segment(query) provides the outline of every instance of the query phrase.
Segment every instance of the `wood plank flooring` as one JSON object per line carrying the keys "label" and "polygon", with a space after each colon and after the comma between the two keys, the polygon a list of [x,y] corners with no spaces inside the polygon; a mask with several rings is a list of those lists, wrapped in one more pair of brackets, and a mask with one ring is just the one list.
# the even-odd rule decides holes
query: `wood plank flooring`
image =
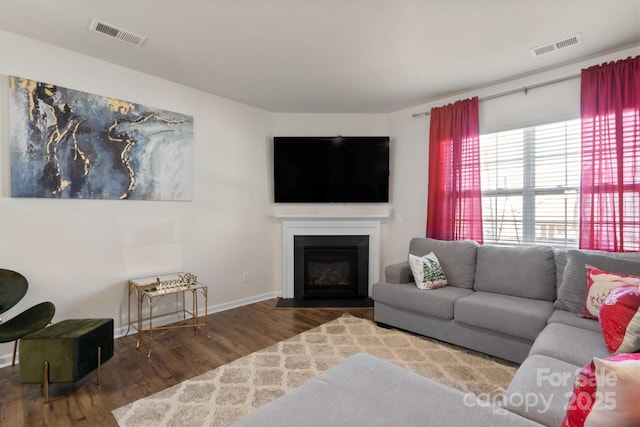
{"label": "wood plank flooring", "polygon": [[194,334],[190,329],[173,330],[154,341],[151,359],[146,358],[147,350],[143,347],[137,351],[135,335],[116,339],[114,345],[114,356],[102,366],[101,386],[96,386],[94,373],[73,384],[51,384],[49,390],[49,403],[45,405],[42,386],[19,383],[19,366],[0,369],[0,426],[6,427],[39,426],[118,426],[111,414],[112,410],[232,361],[236,359],[334,319],[346,312],[364,318],[373,319],[373,308],[359,309],[275,309],[276,300],[273,299],[209,315],[209,340],[201,333]]}

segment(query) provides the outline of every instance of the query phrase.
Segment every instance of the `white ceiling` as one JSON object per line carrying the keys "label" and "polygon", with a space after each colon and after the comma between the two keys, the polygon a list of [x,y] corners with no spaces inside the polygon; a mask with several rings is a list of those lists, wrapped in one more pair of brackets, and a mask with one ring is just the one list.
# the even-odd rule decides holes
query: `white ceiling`
{"label": "white ceiling", "polygon": [[[0,0],[0,28],[274,112],[386,113],[414,106],[463,91],[561,65],[640,43],[640,0],[54,0]],[[142,47],[135,47],[88,30],[93,17],[148,38]],[[529,49],[582,32],[583,44],[535,58],[530,55]]]}

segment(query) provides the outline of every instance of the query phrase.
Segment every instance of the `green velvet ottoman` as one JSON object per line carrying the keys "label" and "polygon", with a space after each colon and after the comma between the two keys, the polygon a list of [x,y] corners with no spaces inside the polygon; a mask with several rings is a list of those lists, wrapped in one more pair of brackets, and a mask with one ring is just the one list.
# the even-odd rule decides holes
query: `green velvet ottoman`
{"label": "green velvet ottoman", "polygon": [[48,383],[55,383],[76,382],[97,368],[97,382],[100,383],[100,365],[112,357],[114,348],[114,324],[113,319],[69,319],[57,323],[22,338],[19,344],[19,377],[21,383],[34,383],[45,384],[45,400],[48,401]]}

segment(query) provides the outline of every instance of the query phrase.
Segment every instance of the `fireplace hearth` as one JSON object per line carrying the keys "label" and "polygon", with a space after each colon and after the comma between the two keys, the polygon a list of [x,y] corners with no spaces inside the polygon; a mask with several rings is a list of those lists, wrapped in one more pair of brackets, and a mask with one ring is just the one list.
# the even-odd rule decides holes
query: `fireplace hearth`
{"label": "fireplace hearth", "polygon": [[316,299],[368,299],[369,243],[369,235],[301,235],[294,237],[294,296],[295,300]]}

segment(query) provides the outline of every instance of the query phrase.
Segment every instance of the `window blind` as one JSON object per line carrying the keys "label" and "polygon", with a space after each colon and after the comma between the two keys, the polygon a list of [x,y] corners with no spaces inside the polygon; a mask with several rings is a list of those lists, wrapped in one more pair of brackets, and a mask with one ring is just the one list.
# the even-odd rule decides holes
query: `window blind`
{"label": "window blind", "polygon": [[491,243],[519,245],[544,244],[561,247],[577,247],[578,241],[580,162],[580,119],[480,135],[484,242]]}

